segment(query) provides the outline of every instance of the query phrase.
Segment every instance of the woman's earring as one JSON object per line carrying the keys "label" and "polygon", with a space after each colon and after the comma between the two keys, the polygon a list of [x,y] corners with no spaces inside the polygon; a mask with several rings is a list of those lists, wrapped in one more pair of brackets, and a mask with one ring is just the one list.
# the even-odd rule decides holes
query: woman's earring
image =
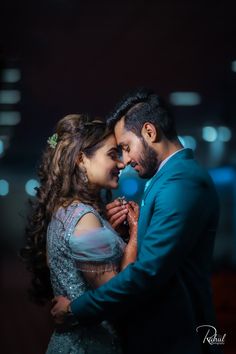
{"label": "woman's earring", "polygon": [[88,183],[88,179],[87,172],[85,168],[83,168],[82,171],[82,176],[81,176],[84,183],[87,184]]}

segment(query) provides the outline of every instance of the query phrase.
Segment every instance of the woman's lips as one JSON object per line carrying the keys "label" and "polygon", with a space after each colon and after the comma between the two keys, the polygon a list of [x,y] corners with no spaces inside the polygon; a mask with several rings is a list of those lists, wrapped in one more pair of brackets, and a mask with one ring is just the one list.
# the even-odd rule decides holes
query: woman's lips
{"label": "woman's lips", "polygon": [[115,179],[119,180],[119,173],[112,173],[112,178],[117,178]]}

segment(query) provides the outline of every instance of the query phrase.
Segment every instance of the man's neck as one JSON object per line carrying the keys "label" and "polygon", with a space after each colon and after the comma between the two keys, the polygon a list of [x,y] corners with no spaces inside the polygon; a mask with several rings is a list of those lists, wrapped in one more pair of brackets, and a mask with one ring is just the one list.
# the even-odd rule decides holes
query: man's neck
{"label": "man's neck", "polygon": [[159,143],[158,150],[156,150],[158,155],[158,159],[159,165],[166,159],[173,154],[178,151],[184,148],[181,143],[177,140],[171,141],[167,140],[163,140],[163,141]]}

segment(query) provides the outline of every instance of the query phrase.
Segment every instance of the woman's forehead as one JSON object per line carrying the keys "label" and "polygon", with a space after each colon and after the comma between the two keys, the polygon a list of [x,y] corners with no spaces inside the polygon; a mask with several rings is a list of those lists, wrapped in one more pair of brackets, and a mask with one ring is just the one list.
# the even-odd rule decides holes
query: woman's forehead
{"label": "woman's forehead", "polygon": [[115,136],[113,132],[111,135],[110,134],[107,140],[108,143],[110,144],[117,145],[117,141]]}

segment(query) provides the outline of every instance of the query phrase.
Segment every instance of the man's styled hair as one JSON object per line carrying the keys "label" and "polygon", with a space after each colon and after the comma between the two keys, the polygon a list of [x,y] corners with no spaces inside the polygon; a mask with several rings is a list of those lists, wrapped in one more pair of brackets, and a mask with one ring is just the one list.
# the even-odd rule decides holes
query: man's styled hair
{"label": "man's styled hair", "polygon": [[175,125],[175,121],[169,109],[166,104],[161,97],[154,93],[152,90],[148,89],[141,88],[129,93],[123,97],[121,101],[117,105],[112,113],[108,116],[107,123],[110,128],[114,128],[117,122],[123,117],[124,117],[125,126],[126,130],[130,130],[138,136],[141,136],[141,131],[143,126],[145,122],[149,122],[153,124],[157,129],[160,129],[168,140],[173,140],[177,138],[177,134]]}

